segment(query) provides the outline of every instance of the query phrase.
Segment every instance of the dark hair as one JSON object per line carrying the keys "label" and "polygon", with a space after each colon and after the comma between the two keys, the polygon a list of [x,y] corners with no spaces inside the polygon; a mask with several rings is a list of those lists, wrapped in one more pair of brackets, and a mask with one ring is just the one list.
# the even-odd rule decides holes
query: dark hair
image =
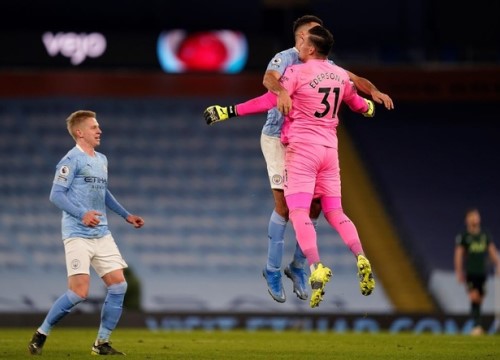
{"label": "dark hair", "polygon": [[470,207],[466,209],[465,216],[466,217],[470,214],[475,212],[480,213],[478,208],[476,207]]}
{"label": "dark hair", "polygon": [[332,48],[334,41],[333,36],[330,31],[322,26],[318,25],[310,29],[309,30],[309,40],[313,45],[319,55],[328,56]]}
{"label": "dark hair", "polygon": [[294,21],[293,26],[293,33],[295,34],[298,28],[306,24],[310,23],[315,22],[321,25],[323,25],[323,21],[319,18],[317,16],[311,15],[305,15],[301,17],[300,17]]}

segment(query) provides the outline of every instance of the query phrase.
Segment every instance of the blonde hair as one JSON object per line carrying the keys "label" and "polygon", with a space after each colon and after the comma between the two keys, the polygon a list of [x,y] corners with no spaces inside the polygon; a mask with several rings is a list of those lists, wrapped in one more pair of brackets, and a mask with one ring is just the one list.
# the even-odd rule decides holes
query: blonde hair
{"label": "blonde hair", "polygon": [[68,131],[70,134],[75,140],[76,141],[77,139],[75,131],[78,126],[85,120],[88,118],[94,118],[96,117],[96,113],[92,111],[88,110],[78,110],[69,115],[67,119],[66,118],[67,127]]}

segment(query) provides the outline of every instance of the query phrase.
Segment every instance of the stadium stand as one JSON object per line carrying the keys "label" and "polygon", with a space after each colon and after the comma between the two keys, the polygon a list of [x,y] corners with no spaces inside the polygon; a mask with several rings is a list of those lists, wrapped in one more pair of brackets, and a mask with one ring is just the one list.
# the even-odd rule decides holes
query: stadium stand
{"label": "stadium stand", "polygon": [[[162,100],[48,98],[42,99],[0,101],[0,152],[0,190],[2,194],[0,205],[0,269],[2,286],[11,290],[0,297],[0,311],[45,311],[64,286],[65,270],[60,236],[60,212],[47,200],[55,164],[73,144],[65,128],[64,118],[78,107],[96,110],[103,130],[103,142],[100,149],[110,160],[110,188],[123,204],[146,219],[148,225],[139,231],[131,230],[118,216],[110,215],[110,226],[127,260],[141,279],[143,287],[143,309],[151,311],[183,309],[245,311],[259,309],[266,303],[268,311],[310,311],[287,290],[289,301],[283,306],[270,302],[260,275],[266,251],[265,227],[272,204],[259,143],[262,118],[252,117],[207,127],[201,116],[202,108],[214,102],[209,99]],[[461,229],[464,209],[474,204],[482,209],[484,223],[494,235],[500,232],[495,220],[497,123],[489,121],[495,117],[495,103],[439,103],[418,107],[411,103],[397,103],[397,112],[387,112],[379,108],[376,119],[359,119],[348,113],[343,114],[342,122],[359,154],[409,256],[407,260],[419,273],[442,310],[453,313],[467,313],[467,301],[463,290],[452,277],[452,255],[454,234]],[[322,310],[333,312],[392,312],[393,308],[380,281],[376,293],[367,299],[359,295],[352,257],[336,234],[321,219],[319,228],[320,246],[324,262],[332,264],[334,277]],[[293,244],[293,232],[288,228],[285,262],[289,259]],[[98,297],[103,290],[99,281],[93,281],[92,293]],[[485,301],[485,312],[493,311],[492,297]]]}
{"label": "stadium stand", "polygon": [[[285,306],[278,306],[269,298],[261,273],[267,250],[266,226],[273,205],[259,142],[263,117],[250,117],[208,127],[202,116],[202,110],[212,102],[206,99],[158,100],[47,98],[48,99],[0,101],[0,122],[3,127],[0,149],[4,155],[0,163],[2,199],[0,217],[4,233],[0,242],[2,249],[2,284],[11,289],[0,303],[0,312],[9,309],[12,302],[26,297],[31,305],[21,306],[22,311],[35,311],[49,307],[52,300],[64,287],[65,268],[60,233],[60,212],[50,203],[48,198],[55,167],[60,158],[74,145],[66,129],[64,120],[73,110],[88,108],[96,111],[103,132],[100,150],[108,156],[110,178],[109,185],[116,197],[128,208],[146,219],[146,226],[137,232],[112,213],[109,217],[111,229],[127,261],[141,279],[143,287],[143,308],[147,310],[186,309],[224,310],[231,309],[235,311],[262,308],[261,303],[267,303],[270,311],[309,311],[307,303],[296,300],[289,285],[287,291],[289,300]],[[323,261],[332,264],[335,276],[330,295],[322,306],[323,311],[392,311],[381,285],[369,300],[359,294],[355,265],[351,254],[323,218],[319,228]],[[293,230],[289,228],[285,262],[290,260],[293,249]],[[99,280],[93,282],[91,293],[97,296],[103,292]]]}

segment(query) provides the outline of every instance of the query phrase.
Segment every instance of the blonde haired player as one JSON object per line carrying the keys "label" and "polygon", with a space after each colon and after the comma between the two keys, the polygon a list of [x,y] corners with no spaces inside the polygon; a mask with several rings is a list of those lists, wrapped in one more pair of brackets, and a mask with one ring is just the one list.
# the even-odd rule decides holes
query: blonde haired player
{"label": "blonde haired player", "polygon": [[105,155],[94,150],[100,145],[102,133],[94,111],[80,110],[71,114],[66,120],[69,133],[77,143],[60,161],[57,165],[49,200],[62,210],[62,237],[64,246],[68,279],[68,289],[52,305],[43,322],[34,334],[28,346],[30,354],[40,356],[47,337],[54,326],[58,323],[77,305],[87,299],[90,283],[90,266],[92,266],[107,287],[107,292],[101,312],[101,320],[96,339],[91,348],[92,355],[125,355],[112,347],[110,341],[111,334],[117,325],[121,316],[124,297],[127,289],[127,284],[123,270],[127,265],[120,252],[108,227],[106,208],[108,208],[122,217],[136,228],[141,228],[145,221],[139,216],[129,213],[114,197],[108,188],[108,162]]}

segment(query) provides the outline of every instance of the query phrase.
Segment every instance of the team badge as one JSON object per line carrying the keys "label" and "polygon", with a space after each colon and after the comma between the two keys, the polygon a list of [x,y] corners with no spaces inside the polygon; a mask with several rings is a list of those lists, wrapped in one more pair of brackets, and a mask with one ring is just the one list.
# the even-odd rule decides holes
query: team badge
{"label": "team badge", "polygon": [[272,176],[271,180],[274,185],[279,185],[283,183],[283,177],[280,175],[276,174]]}
{"label": "team badge", "polygon": [[81,265],[80,260],[76,259],[73,259],[71,263],[71,267],[74,271],[75,270],[79,269]]}

